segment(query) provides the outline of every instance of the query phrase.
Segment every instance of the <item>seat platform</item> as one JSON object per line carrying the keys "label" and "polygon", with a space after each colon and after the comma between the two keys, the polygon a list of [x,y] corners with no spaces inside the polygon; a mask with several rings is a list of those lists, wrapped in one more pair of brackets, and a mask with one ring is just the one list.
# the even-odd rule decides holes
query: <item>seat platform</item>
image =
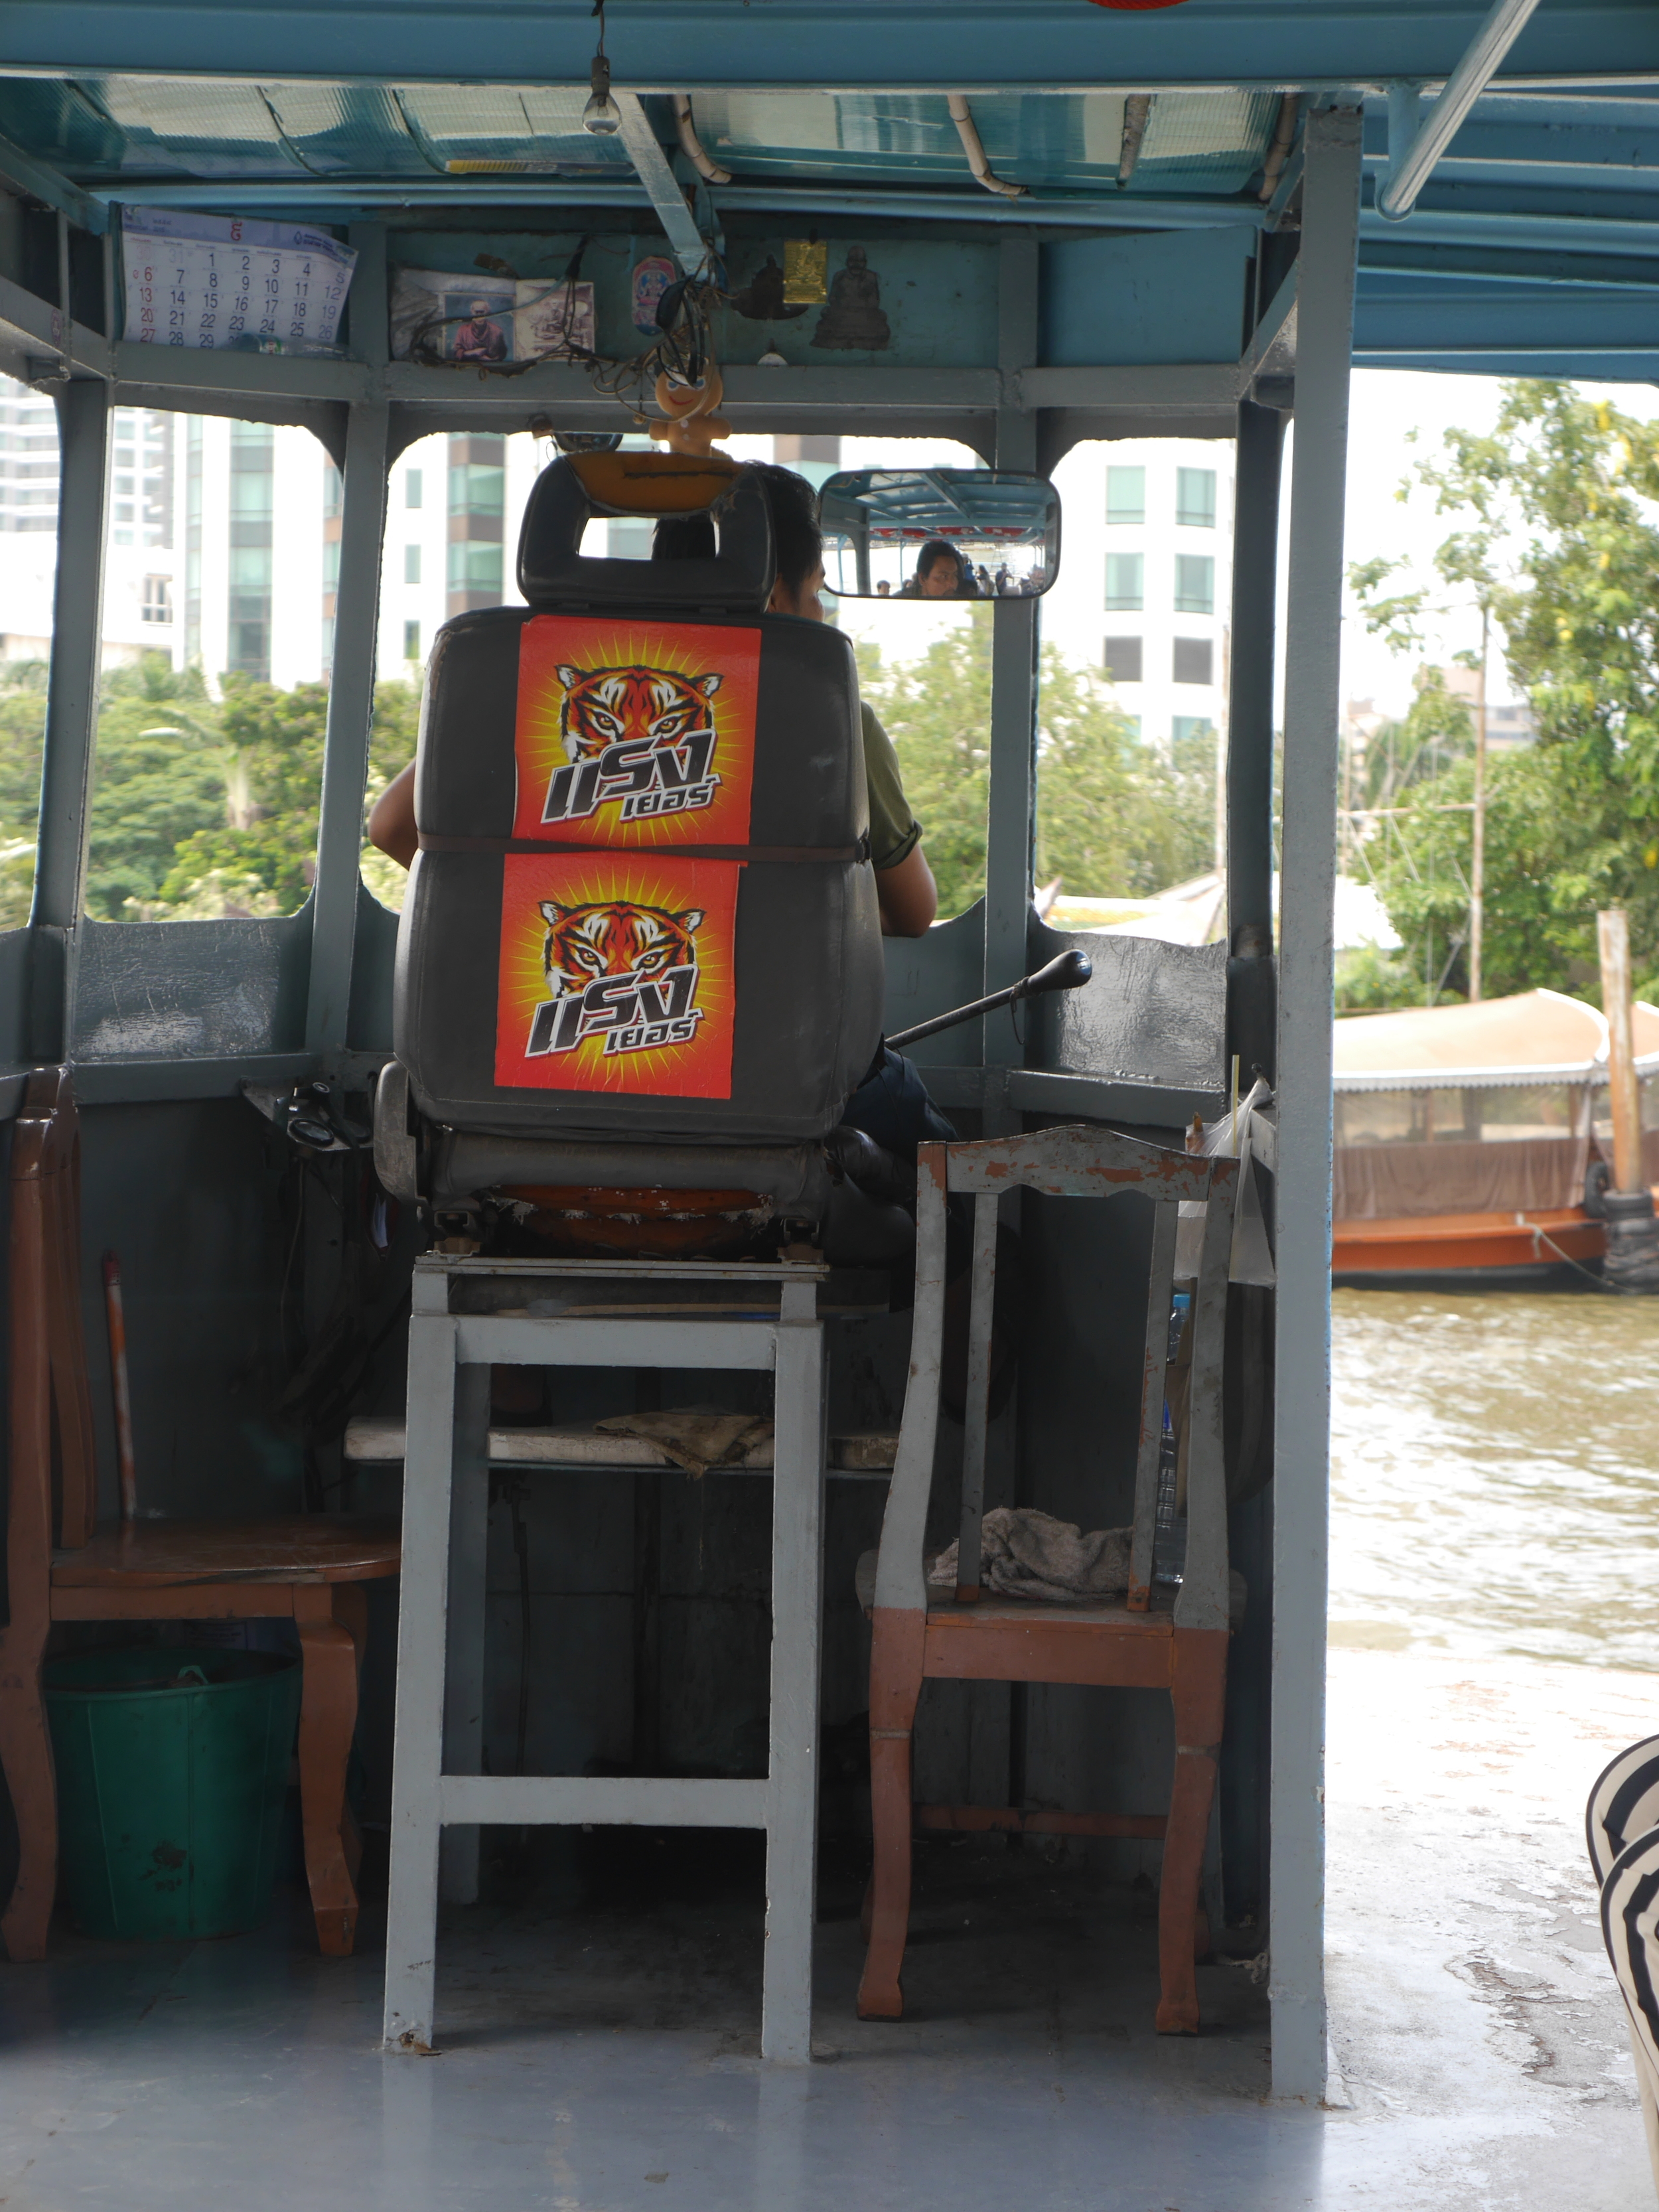
{"label": "seat platform", "polygon": [[399,1531],[395,1521],[338,1515],[301,1515],[250,1520],[144,1521],[100,1529],[84,1547],[53,1553],[51,1577],[54,1589],[160,1589],[179,1584],[224,1582],[330,1583],[376,1579],[398,1573]]}

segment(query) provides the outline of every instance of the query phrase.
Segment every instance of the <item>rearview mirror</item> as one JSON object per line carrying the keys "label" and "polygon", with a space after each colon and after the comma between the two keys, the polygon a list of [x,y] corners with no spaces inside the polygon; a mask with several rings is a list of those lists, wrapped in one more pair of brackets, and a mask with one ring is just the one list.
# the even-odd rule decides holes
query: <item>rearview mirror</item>
{"label": "rearview mirror", "polygon": [[1006,471],[936,467],[909,470],[874,469],[840,472],[824,482],[819,500],[827,589],[838,596],[865,599],[965,599],[1041,595],[1058,574],[1060,501],[1052,485],[1039,477]]}

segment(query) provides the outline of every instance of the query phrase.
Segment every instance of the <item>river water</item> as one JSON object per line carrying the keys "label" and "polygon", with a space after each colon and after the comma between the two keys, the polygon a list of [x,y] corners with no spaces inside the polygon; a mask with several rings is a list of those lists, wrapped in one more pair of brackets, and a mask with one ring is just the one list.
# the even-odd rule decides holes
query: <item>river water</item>
{"label": "river water", "polygon": [[1458,1294],[1344,1289],[1334,1292],[1331,1643],[1339,1646],[1443,1653],[1469,1659],[1510,1654],[1659,1672],[1659,1299],[1585,1292]]}

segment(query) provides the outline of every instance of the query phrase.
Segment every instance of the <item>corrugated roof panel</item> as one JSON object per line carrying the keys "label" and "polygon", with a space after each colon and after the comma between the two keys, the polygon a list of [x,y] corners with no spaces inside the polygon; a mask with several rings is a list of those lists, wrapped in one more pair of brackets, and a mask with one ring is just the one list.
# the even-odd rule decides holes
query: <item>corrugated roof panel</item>
{"label": "corrugated roof panel", "polygon": [[841,151],[842,144],[840,120],[836,97],[828,93],[789,92],[763,94],[700,93],[694,97],[693,108],[698,131],[706,145],[732,153],[787,149],[806,154]]}
{"label": "corrugated roof panel", "polygon": [[283,82],[260,87],[289,143],[308,169],[322,173],[368,176],[431,173],[432,166],[411,135],[394,100],[384,88],[331,85],[319,82]]}
{"label": "corrugated roof panel", "polygon": [[[856,171],[866,179],[960,181],[967,175],[966,155],[942,94],[698,94],[694,103],[700,133],[712,153],[738,174],[801,174],[805,169]],[[978,94],[970,101],[973,118],[991,165],[997,173],[1034,190],[1088,190],[1115,180],[1121,152],[1123,97],[1115,94]],[[1140,160],[1150,166],[1146,184],[1160,190],[1224,194],[1241,190],[1260,164],[1278,107],[1273,95],[1220,93],[1158,96]]]}
{"label": "corrugated roof panel", "polygon": [[943,157],[961,160],[960,141],[945,100],[936,95],[908,94],[839,95],[836,100],[842,147],[848,152],[878,155],[903,161]]}
{"label": "corrugated roof panel", "polygon": [[81,176],[118,172],[127,149],[127,137],[98,104],[84,96],[77,84],[64,80],[0,78],[0,132],[43,159]]}
{"label": "corrugated roof panel", "polygon": [[1139,161],[1129,189],[1229,192],[1243,190],[1262,161],[1278,111],[1278,96],[1271,93],[1221,92],[1210,94],[1164,94],[1154,96]]}
{"label": "corrugated roof panel", "polygon": [[303,174],[303,165],[289,149],[267,103],[254,86],[117,76],[88,81],[83,88],[123,131],[128,143],[122,169],[170,167],[203,178]]}
{"label": "corrugated roof panel", "polygon": [[436,143],[454,139],[510,145],[536,137],[520,90],[511,86],[398,86],[398,102],[411,122]]}
{"label": "corrugated roof panel", "polygon": [[628,155],[620,140],[589,135],[580,127],[585,90],[458,85],[441,87],[399,86],[396,96],[402,113],[432,165],[441,170],[462,164],[513,162],[550,168],[630,168]]}

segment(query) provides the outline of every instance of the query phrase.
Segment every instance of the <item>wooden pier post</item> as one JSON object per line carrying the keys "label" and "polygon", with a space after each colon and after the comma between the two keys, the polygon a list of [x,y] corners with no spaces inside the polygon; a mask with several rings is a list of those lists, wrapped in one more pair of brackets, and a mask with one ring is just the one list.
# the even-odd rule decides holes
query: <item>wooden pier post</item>
{"label": "wooden pier post", "polygon": [[1608,1072],[1613,1130],[1613,1185],[1601,1196],[1607,1231],[1606,1279],[1630,1290],[1659,1293],[1659,1226],[1644,1167],[1639,1091],[1633,1049],[1628,921],[1623,909],[1598,913],[1598,938],[1605,1014],[1609,1026]]}
{"label": "wooden pier post", "polygon": [[1598,940],[1604,1012],[1609,1029],[1608,1069],[1613,1137],[1613,1184],[1619,1192],[1640,1192],[1648,1188],[1642,1168],[1641,1119],[1632,1034],[1628,917],[1622,908],[1598,913]]}

